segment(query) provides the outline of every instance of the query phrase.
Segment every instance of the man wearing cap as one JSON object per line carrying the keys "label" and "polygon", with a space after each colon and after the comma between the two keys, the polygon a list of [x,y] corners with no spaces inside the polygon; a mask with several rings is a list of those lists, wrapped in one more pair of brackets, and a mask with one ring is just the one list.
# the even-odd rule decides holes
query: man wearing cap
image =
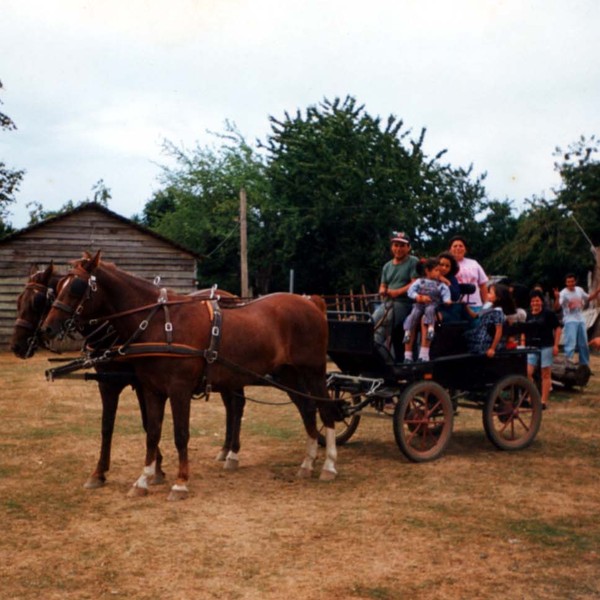
{"label": "man wearing cap", "polygon": [[[404,232],[394,232],[391,241],[391,251],[393,258],[383,266],[379,293],[384,301],[373,314],[373,319],[375,323],[375,340],[378,344],[385,345],[387,340],[397,328],[402,328],[404,320],[410,312],[412,307],[412,301],[407,295],[407,291],[411,284],[417,278],[417,267],[419,260],[411,254],[410,238]],[[399,351],[394,354],[401,358],[403,350],[402,339],[397,341]]]}

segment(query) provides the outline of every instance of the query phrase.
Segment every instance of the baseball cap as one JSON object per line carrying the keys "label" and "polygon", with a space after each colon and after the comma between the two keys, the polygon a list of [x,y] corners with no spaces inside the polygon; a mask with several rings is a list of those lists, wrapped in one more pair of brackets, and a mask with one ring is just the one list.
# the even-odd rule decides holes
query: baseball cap
{"label": "baseball cap", "polygon": [[405,243],[409,245],[410,245],[410,238],[403,232],[393,232],[392,235],[390,242],[396,242]]}

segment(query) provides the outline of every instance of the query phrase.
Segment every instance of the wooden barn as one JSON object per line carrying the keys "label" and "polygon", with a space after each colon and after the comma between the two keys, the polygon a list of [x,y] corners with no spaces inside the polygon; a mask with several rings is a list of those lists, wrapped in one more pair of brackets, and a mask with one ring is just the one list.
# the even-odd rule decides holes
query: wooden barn
{"label": "wooden barn", "polygon": [[67,271],[70,267],[70,261],[81,257],[84,251],[94,252],[101,250],[103,259],[115,263],[121,268],[144,278],[153,280],[160,275],[160,287],[167,287],[186,294],[196,288],[196,263],[201,257],[187,249],[123,217],[96,203],[85,203],[73,210],[17,232],[0,241],[0,350],[7,350],[16,317],[16,301],[26,282],[33,264],[44,267],[52,260],[61,271]]}

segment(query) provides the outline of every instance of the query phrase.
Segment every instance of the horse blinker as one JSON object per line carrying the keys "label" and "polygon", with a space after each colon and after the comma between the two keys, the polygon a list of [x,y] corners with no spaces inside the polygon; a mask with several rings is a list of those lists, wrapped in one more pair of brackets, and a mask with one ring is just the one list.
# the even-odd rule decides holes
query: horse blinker
{"label": "horse blinker", "polygon": [[88,281],[81,278],[77,276],[75,276],[71,284],[69,292],[73,297],[78,298],[82,298],[86,292],[88,288]]}

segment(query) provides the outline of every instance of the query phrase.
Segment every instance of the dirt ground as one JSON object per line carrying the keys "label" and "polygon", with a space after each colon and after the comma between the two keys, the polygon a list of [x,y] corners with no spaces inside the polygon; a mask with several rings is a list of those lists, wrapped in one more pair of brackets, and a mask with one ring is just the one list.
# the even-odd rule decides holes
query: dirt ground
{"label": "dirt ground", "polygon": [[[224,411],[217,395],[208,401],[193,401],[191,450],[191,496],[183,502],[166,502],[169,485],[152,488],[148,498],[130,499],[125,495],[143,467],[144,443],[137,405],[130,389],[122,397],[113,447],[113,462],[106,487],[92,492],[81,487],[97,461],[100,435],[100,403],[96,383],[71,380],[45,382],[48,354],[24,362],[0,352],[0,502],[2,537],[0,544],[0,598],[5,599],[250,599],[479,599],[503,597],[525,599],[590,599],[600,597],[600,431],[600,358],[593,356],[594,375],[585,391],[555,392],[536,440],[529,449],[515,453],[497,451],[485,437],[479,411],[461,410],[455,421],[453,437],[445,454],[434,463],[410,464],[396,447],[390,418],[364,417],[353,439],[339,450],[339,478],[331,483],[294,478],[305,448],[301,422],[293,406],[249,403],[244,421],[240,470],[226,473],[214,459],[222,440]],[[169,484],[175,476],[176,457],[168,412],[162,444]],[[250,388],[247,394],[262,401],[285,402],[285,396],[272,389]]]}

